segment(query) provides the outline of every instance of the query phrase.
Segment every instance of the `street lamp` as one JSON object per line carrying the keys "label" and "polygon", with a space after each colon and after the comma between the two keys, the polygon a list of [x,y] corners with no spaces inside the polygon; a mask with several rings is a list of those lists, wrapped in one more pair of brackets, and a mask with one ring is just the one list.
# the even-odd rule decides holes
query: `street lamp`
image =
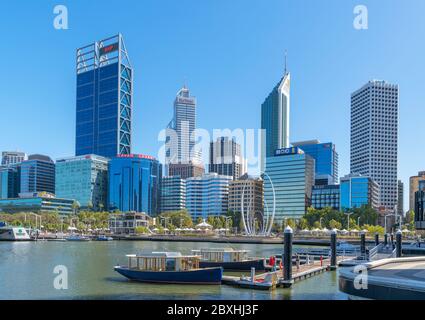
{"label": "street lamp", "polygon": [[347,228],[348,232],[350,230],[349,226],[350,220],[350,215],[354,214],[352,213],[354,212],[350,212],[348,211],[343,213],[347,215]]}
{"label": "street lamp", "polygon": [[361,219],[360,215],[357,219],[357,224],[360,228],[360,217]]}
{"label": "street lamp", "polygon": [[319,222],[320,229],[322,229],[322,221],[323,217],[320,217]]}

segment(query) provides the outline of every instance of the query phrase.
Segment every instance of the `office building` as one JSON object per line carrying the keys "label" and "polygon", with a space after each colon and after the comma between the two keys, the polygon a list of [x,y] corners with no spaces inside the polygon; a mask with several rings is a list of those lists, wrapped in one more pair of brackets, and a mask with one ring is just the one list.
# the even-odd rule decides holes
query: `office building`
{"label": "office building", "polygon": [[87,155],[58,159],[56,162],[56,181],[55,192],[57,197],[61,198],[74,199],[79,203],[80,208],[98,210],[107,209],[108,170],[108,159],[97,155]]}
{"label": "office building", "polygon": [[261,129],[265,130],[265,135],[262,140],[262,163],[266,157],[273,157],[276,149],[287,148],[289,147],[289,130],[290,94],[290,73],[285,71],[284,75],[273,89],[261,106]]}
{"label": "office building", "polygon": [[161,184],[161,198],[160,202],[161,206],[160,212],[178,211],[186,208],[186,181],[179,176],[163,176]]}
{"label": "office building", "polygon": [[239,144],[233,139],[229,139],[228,137],[219,137],[216,141],[210,143],[210,155],[209,172],[214,172],[220,175],[232,176],[234,180],[237,179],[245,173],[246,173],[246,162],[241,153],[241,148]]}
{"label": "office building", "polygon": [[404,183],[400,180],[398,180],[398,193],[397,208],[397,212],[399,215],[404,216]]}
{"label": "office building", "polygon": [[312,193],[312,202],[311,204],[313,208],[318,209],[331,208],[335,210],[340,210],[340,185],[317,185],[313,186]]}
{"label": "office building", "polygon": [[276,149],[274,157],[267,157],[266,162],[264,180],[264,208],[268,207],[270,211],[275,206],[275,221],[280,223],[286,218],[299,219],[305,214],[307,209],[311,204],[312,188],[314,184],[314,174],[315,162],[313,158],[297,147],[292,148]]}
{"label": "office building", "polygon": [[137,234],[137,227],[144,227],[146,228],[153,224],[152,223],[153,219],[145,213],[135,212],[128,212],[120,214],[114,214],[109,217],[109,229],[115,234]]}
{"label": "office building", "polygon": [[179,176],[183,179],[186,179],[192,177],[197,177],[201,176],[205,173],[205,169],[203,165],[199,163],[195,162],[191,162],[189,163],[169,163],[168,168],[169,176]]}
{"label": "office building", "polygon": [[64,199],[55,197],[55,195],[47,192],[37,192],[31,193],[20,193],[18,198],[0,199],[0,212],[8,213],[8,214],[29,212],[38,213],[56,213],[60,215],[70,215],[74,213],[73,205],[74,201],[73,199]]}
{"label": "office building", "polygon": [[420,180],[418,184],[418,191],[415,192],[414,202],[415,204],[414,208],[415,216],[415,228],[418,230],[425,230],[425,180]]}
{"label": "office building", "polygon": [[20,180],[20,192],[24,193],[45,192],[54,194],[55,190],[55,164],[51,158],[47,156],[38,154],[33,154],[28,157],[28,160],[24,161],[20,164],[21,169]]}
{"label": "office building", "polygon": [[209,173],[202,176],[189,178],[186,181],[186,207],[193,220],[195,221],[199,218],[203,218],[205,219],[209,216],[227,215],[228,209],[229,184],[233,177],[229,176],[218,175],[217,173]]}
{"label": "office building", "polygon": [[154,216],[159,213],[160,191],[160,186],[162,174],[162,165],[153,157],[144,155],[132,154],[130,155],[119,155],[113,158],[109,161],[108,172],[109,185],[108,198],[108,205],[110,210],[119,210],[123,212],[135,211],[136,212],[143,212],[151,216]]}
{"label": "office building", "polygon": [[77,83],[76,116],[76,156],[94,154],[106,157],[113,157],[119,154],[131,154],[131,146],[133,95],[133,72],[123,38],[120,34],[115,36],[96,42],[81,48],[77,49],[76,65]]}
{"label": "office building", "polygon": [[425,180],[425,171],[419,171],[417,176],[411,176],[409,179],[409,210],[415,210],[415,192],[419,190],[419,183],[421,180]]}
{"label": "office building", "polygon": [[338,183],[338,153],[336,152],[335,145],[331,142],[326,143],[322,143],[318,140],[308,140],[310,141],[293,142],[292,146],[301,148],[305,153],[309,155],[315,159],[315,175],[316,185],[330,184],[334,184]]}
{"label": "office building", "polygon": [[[166,131],[166,140],[165,144],[166,148],[165,155],[165,174],[171,176],[179,174],[171,173],[170,164],[181,165],[179,168],[187,167],[186,173],[192,173],[192,165],[201,166],[201,154],[200,150],[195,150],[196,109],[197,105],[196,98],[190,95],[189,89],[185,86],[178,91],[178,92],[174,102],[174,110],[173,117],[167,126]],[[188,176],[193,178],[193,175]]]}
{"label": "office building", "polygon": [[351,95],[351,146],[350,169],[351,173],[357,173],[370,178],[380,185],[380,205],[390,210],[394,210],[397,203],[398,194],[397,189],[398,142],[398,108],[399,92],[398,85],[390,84],[384,81],[372,80]]}
{"label": "office building", "polygon": [[250,213],[254,213],[254,214],[262,217],[263,213],[263,203],[264,199],[263,186],[263,180],[259,177],[253,177],[246,174],[237,179],[230,182],[229,187],[229,198],[228,202],[229,210],[235,213],[242,213],[242,205],[245,214]]}
{"label": "office building", "polygon": [[10,164],[5,166],[0,166],[0,199],[14,198],[18,197],[20,190],[20,164]]}
{"label": "office building", "polygon": [[369,177],[363,176],[359,174],[350,174],[345,176],[340,179],[340,209],[343,211],[354,208],[359,208],[365,205],[370,206],[375,209],[379,209],[380,189],[378,184]]}
{"label": "office building", "polygon": [[27,156],[27,154],[23,152],[11,151],[3,151],[2,154],[2,159],[1,164],[2,166],[7,165],[15,164],[20,163],[28,159]]}

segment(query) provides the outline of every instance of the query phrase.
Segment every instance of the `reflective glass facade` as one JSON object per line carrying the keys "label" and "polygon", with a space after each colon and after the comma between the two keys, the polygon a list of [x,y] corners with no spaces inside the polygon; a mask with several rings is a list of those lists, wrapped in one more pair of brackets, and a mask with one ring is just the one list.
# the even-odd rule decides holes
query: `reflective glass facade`
{"label": "reflective glass facade", "polygon": [[110,210],[118,209],[124,212],[133,211],[146,213],[152,216],[159,213],[160,197],[160,188],[162,172],[162,167],[160,163],[152,157],[140,155],[123,155],[111,159],[108,166],[109,185],[108,202]]}
{"label": "reflective glass facade", "polygon": [[37,213],[42,212],[46,212],[57,213],[61,215],[68,215],[73,213],[72,205],[74,200],[68,199],[55,198],[47,197],[40,197],[35,195],[35,197],[26,198],[4,199],[0,199],[0,212],[10,213],[29,212],[33,212]]}
{"label": "reflective glass facade", "polygon": [[81,208],[91,207],[95,210],[103,209],[107,208],[108,169],[108,159],[106,158],[94,155],[86,155],[77,157],[58,159],[56,162],[56,196],[62,198],[73,199],[79,202]]}
{"label": "reflective glass facade", "polygon": [[296,142],[292,145],[302,149],[305,153],[309,155],[315,159],[315,174],[316,178],[322,176],[331,176],[333,179],[333,183],[338,183],[338,154],[335,149],[335,145],[331,142],[325,143],[321,143],[316,140],[312,140],[314,141]]}
{"label": "reflective glass facade", "polygon": [[169,211],[176,211],[185,209],[186,205],[186,181],[179,176],[168,176],[162,178],[161,189],[161,213]]}
{"label": "reflective glass facade", "polygon": [[294,154],[284,154],[280,156],[268,157],[266,160],[266,168],[264,178],[264,209],[268,208],[271,213],[275,205],[275,221],[282,222],[284,218],[300,218],[305,214],[306,210],[311,204],[312,188],[314,184],[314,159],[308,155],[303,153],[296,153]]}
{"label": "reflective glass facade", "polygon": [[379,206],[379,185],[368,177],[357,175],[349,175],[341,178],[340,189],[340,209],[345,210],[353,208],[358,208],[364,205],[369,205],[377,209]]}
{"label": "reflective glass facade", "polygon": [[232,180],[231,176],[218,175],[217,173],[211,173],[198,177],[194,177],[186,179],[186,207],[192,218],[195,222],[198,218],[202,218],[206,219],[208,216],[217,215],[225,215],[228,210],[229,184]]}
{"label": "reflective glass facade", "polygon": [[76,155],[96,154],[106,157],[112,157],[118,154],[131,154],[131,125],[133,81],[133,71],[129,63],[126,51],[121,35],[92,44],[77,50],[77,86],[76,109]]}
{"label": "reflective glass facade", "polygon": [[322,209],[328,207],[333,208],[331,209],[339,210],[340,206],[340,185],[319,185],[317,186],[313,186],[312,193],[312,207],[316,209]]}
{"label": "reflective glass facade", "polygon": [[279,82],[265,100],[261,107],[261,129],[265,129],[265,141],[263,141],[263,158],[273,156],[276,149],[289,147],[289,122],[290,100],[290,74],[286,73],[284,77]]}
{"label": "reflective glass facade", "polygon": [[7,166],[0,167],[0,199],[14,198],[18,197],[20,190],[20,165],[9,165]]}
{"label": "reflective glass facade", "polygon": [[54,194],[55,190],[55,164],[49,157],[41,155],[30,155],[27,161],[21,162],[20,188],[20,192],[24,193],[37,192],[48,192]]}

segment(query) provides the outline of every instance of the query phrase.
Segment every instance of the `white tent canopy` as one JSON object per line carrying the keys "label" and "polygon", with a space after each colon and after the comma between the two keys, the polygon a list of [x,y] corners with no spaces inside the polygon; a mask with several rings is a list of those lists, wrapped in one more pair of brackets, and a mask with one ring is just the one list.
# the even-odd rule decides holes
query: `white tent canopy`
{"label": "white tent canopy", "polygon": [[196,228],[205,229],[212,229],[212,225],[208,224],[205,220],[204,218],[203,221],[203,222],[196,225]]}

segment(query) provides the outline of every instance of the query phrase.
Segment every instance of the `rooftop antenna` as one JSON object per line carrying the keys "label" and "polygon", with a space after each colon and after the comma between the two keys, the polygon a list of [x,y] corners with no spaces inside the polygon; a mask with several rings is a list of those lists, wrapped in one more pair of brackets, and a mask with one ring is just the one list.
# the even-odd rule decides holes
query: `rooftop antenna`
{"label": "rooftop antenna", "polygon": [[284,73],[286,76],[287,72],[287,50],[285,50],[285,66]]}

